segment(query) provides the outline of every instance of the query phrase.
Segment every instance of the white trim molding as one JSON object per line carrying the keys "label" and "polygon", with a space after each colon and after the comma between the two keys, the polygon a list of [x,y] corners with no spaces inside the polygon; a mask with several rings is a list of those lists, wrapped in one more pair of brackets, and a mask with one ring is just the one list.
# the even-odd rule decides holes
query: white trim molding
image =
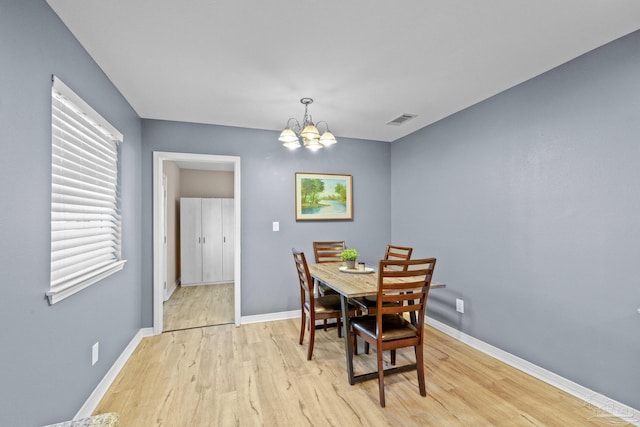
{"label": "white trim molding", "polygon": [[91,416],[93,412],[117,376],[137,347],[143,338],[148,337],[153,335],[153,328],[144,328],[139,330],[97,386],[75,416],[74,420]]}
{"label": "white trim molding", "polygon": [[271,313],[258,315],[244,316],[241,319],[241,325],[248,324],[259,323],[271,321],[285,320],[290,319],[297,318],[301,317],[301,310],[301,309],[284,312]]}
{"label": "white trim molding", "polygon": [[593,419],[597,419],[606,424],[608,418],[619,418],[632,425],[640,426],[640,411],[618,402],[527,361],[475,338],[432,318],[425,316],[425,323],[457,340],[540,380],[580,399],[593,408],[594,412]]}
{"label": "white trim molding", "polygon": [[234,173],[234,225],[235,229],[234,262],[234,322],[237,327],[241,324],[241,299],[242,295],[241,288],[242,279],[241,274],[241,244],[242,240],[241,231],[241,170],[240,166],[241,160],[239,156],[232,156],[153,151],[153,158],[153,287],[153,328],[155,335],[163,332],[163,304],[165,295],[163,278],[166,267],[161,244],[164,238],[163,197],[163,189],[162,182],[164,171],[163,161],[188,162],[193,165],[196,170],[199,164],[203,169],[207,169],[206,165],[217,164],[230,166]]}
{"label": "white trim molding", "polygon": [[113,274],[123,269],[126,262],[126,260],[121,260],[107,266],[101,271],[85,280],[73,285],[60,290],[52,290],[46,293],[50,305],[52,305],[63,300]]}
{"label": "white trim molding", "polygon": [[179,279],[175,279],[177,280],[169,287],[170,288],[165,290],[164,300],[165,302],[168,301],[173,294],[177,289],[180,283],[180,281]]}

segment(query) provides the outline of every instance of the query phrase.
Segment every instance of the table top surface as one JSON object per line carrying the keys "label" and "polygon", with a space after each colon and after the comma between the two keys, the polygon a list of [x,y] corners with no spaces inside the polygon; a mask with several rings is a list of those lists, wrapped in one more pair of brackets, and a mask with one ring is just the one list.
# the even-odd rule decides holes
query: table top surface
{"label": "table top surface", "polygon": [[338,292],[350,298],[373,295],[377,295],[377,285],[378,275],[376,271],[366,274],[356,274],[341,272],[338,267],[344,266],[342,262],[331,262],[329,263],[309,264],[309,271],[312,276]]}
{"label": "table top surface", "polygon": [[[308,264],[309,272],[313,278],[317,279],[346,297],[350,298],[377,295],[378,275],[377,271],[366,274],[355,274],[346,272],[342,272],[338,269],[344,264],[341,262],[332,262],[328,263]],[[444,284],[431,281],[431,288],[441,288],[446,286]]]}

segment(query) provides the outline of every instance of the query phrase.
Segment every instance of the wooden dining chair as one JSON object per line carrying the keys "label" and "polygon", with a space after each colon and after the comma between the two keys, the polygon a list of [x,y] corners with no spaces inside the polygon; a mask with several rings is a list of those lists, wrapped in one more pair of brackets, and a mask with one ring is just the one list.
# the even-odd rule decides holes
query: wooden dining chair
{"label": "wooden dining chair", "polygon": [[[393,245],[387,245],[385,251],[383,260],[410,260],[413,248]],[[357,298],[354,300],[363,310],[369,314],[375,314],[377,300],[377,296],[365,296],[367,297]],[[399,268],[390,266],[386,268]]]}
{"label": "wooden dining chair", "polygon": [[[312,280],[308,268],[305,256],[303,252],[299,252],[293,249],[293,256],[298,274],[300,290],[301,316],[301,323],[299,344],[302,345],[304,340],[305,330],[307,326],[307,316],[310,334],[309,346],[307,355],[307,359],[311,360],[313,352],[315,336],[316,320],[336,319],[338,331],[338,336],[342,337],[341,326],[341,307],[340,296],[337,294],[315,297],[314,293]],[[352,316],[355,310],[350,308],[349,315]]]}
{"label": "wooden dining chair", "polygon": [[387,245],[384,256],[383,260],[409,260],[412,254],[413,248],[409,247],[398,246],[392,245]]}
{"label": "wooden dining chair", "polygon": [[[380,405],[385,407],[383,352],[389,350],[391,354],[392,364],[396,361],[396,350],[405,347],[414,347],[419,388],[421,396],[426,396],[426,389],[424,376],[423,337],[425,307],[436,261],[435,257],[412,260],[383,260],[379,261],[377,301],[376,314],[353,318],[351,322],[351,339],[355,341],[355,337],[359,337],[376,349]],[[415,312],[417,319],[415,324],[405,318],[406,313]],[[406,365],[406,368],[411,369],[413,365]]]}
{"label": "wooden dining chair", "polygon": [[[314,241],[313,244],[315,263],[337,262],[341,262],[341,253],[346,248],[344,239],[343,241]],[[321,282],[317,283],[318,289],[318,293],[321,295],[327,295],[337,293],[332,289]]]}
{"label": "wooden dining chair", "polygon": [[341,261],[341,254],[345,247],[345,241],[343,240],[341,241],[314,241],[313,244],[315,260],[316,263],[333,262],[337,262]]}
{"label": "wooden dining chair", "polygon": [[[386,247],[383,260],[409,260],[412,254],[413,248],[388,244]],[[361,312],[372,315],[376,314],[377,300],[377,296],[364,296],[366,297],[355,298],[353,301],[359,308]],[[365,340],[364,347],[364,351],[367,355],[369,352],[369,345]],[[413,323],[415,323],[414,314],[411,314],[411,319]],[[395,267],[389,266],[386,268],[399,268]]]}

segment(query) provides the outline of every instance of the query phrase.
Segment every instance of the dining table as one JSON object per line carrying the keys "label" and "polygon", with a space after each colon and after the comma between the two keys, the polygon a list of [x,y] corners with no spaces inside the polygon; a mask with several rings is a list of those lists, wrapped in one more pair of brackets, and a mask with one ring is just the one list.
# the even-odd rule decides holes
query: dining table
{"label": "dining table", "polygon": [[[358,269],[349,269],[345,267],[343,262],[327,262],[308,265],[310,275],[316,282],[320,282],[337,292],[340,296],[343,325],[343,335],[345,344],[346,364],[349,384],[353,384],[378,377],[377,371],[355,375],[353,365],[353,345],[349,331],[351,327],[349,312],[350,302],[355,298],[376,296],[378,289],[378,274],[375,268],[368,266]],[[385,369],[385,376],[415,369],[415,364]],[[447,287],[444,283],[431,281],[430,289]]]}

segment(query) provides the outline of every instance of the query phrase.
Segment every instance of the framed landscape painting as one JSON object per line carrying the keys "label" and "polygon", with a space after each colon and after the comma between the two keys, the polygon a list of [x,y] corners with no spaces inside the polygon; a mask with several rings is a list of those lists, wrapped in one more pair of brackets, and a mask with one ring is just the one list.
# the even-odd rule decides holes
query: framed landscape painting
{"label": "framed landscape painting", "polygon": [[295,196],[296,220],[353,220],[352,195],[352,175],[305,173],[297,172],[295,176]]}

